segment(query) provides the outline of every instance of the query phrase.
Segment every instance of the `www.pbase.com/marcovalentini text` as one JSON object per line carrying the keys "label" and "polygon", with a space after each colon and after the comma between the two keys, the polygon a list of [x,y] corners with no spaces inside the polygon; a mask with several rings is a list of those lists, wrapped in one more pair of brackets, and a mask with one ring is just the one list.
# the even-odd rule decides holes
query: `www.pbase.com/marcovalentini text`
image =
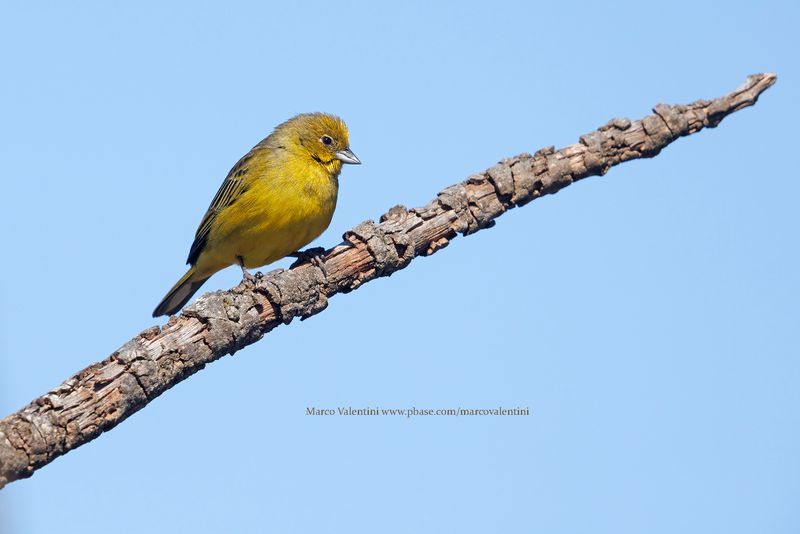
{"label": "www.pbase.com/marcovalentini text", "polygon": [[531,414],[528,407],[505,408],[501,406],[496,408],[482,409],[451,408],[447,409],[421,409],[414,407],[406,409],[381,408],[377,407],[358,408],[348,407],[326,408],[306,407],[306,415],[315,416],[404,416],[408,418],[415,416],[527,416]]}

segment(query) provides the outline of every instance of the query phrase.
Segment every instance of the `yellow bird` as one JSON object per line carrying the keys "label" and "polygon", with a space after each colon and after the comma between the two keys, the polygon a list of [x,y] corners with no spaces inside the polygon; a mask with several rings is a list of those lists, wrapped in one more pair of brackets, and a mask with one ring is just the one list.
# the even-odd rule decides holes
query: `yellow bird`
{"label": "yellow bird", "polygon": [[240,265],[246,279],[250,276],[246,269],[269,264],[288,255],[298,255],[300,249],[319,236],[329,225],[337,202],[338,178],[343,164],[361,164],[359,160],[350,149],[348,131],[344,122],[336,116],[320,113],[299,114],[281,124],[234,165],[219,189],[201,222],[190,250],[187,262],[191,267],[167,294],[153,312],[153,317],[176,314],[213,273],[234,264]]}

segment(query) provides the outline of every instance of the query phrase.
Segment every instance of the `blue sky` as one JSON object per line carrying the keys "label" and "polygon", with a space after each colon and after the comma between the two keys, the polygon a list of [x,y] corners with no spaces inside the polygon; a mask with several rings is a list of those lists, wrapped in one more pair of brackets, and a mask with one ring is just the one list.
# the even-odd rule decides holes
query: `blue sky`
{"label": "blue sky", "polygon": [[[298,112],[322,110],[341,115],[350,125],[352,148],[365,164],[343,169],[338,210],[318,245],[333,246],[345,230],[398,204],[423,205],[442,188],[515,153],[568,144],[616,116],[639,118],[658,102],[682,103],[727,93],[752,72],[775,71],[780,79],[757,105],[727,118],[720,127],[678,141],[654,159],[632,162],[503,216],[493,229],[455,240],[445,251],[332,301],[322,315],[278,329],[254,346],[221,360],[174,388],[107,434],[0,491],[0,533],[95,532],[520,532],[798,532],[800,421],[798,200],[800,192],[793,158],[798,116],[797,2],[670,3],[548,4],[491,2],[391,3],[144,2],[126,3],[0,3],[0,146],[5,200],[0,219],[5,252],[0,274],[0,413],[9,414],[155,323],[149,313],[180,274],[196,225],[230,166],[275,125]],[[528,406],[528,417],[309,417],[306,407],[485,408]],[[213,277],[204,289],[229,288],[240,274],[231,268]]]}

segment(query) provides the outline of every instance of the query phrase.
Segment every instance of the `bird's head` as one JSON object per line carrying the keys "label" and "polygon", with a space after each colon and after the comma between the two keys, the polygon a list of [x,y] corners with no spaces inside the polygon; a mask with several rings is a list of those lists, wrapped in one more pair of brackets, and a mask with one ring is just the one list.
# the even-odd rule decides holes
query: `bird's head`
{"label": "bird's head", "polygon": [[307,113],[296,116],[277,127],[276,132],[290,144],[294,152],[302,153],[327,168],[334,173],[338,173],[342,164],[360,164],[361,162],[350,149],[348,131],[344,121],[337,116],[320,113]]}

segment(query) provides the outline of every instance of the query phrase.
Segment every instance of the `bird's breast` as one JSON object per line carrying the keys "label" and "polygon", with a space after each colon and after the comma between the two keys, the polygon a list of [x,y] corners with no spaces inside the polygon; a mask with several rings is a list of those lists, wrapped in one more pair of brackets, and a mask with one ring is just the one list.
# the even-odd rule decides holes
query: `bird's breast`
{"label": "bird's breast", "polygon": [[215,259],[229,264],[238,263],[238,256],[243,258],[246,267],[253,268],[271,263],[300,249],[316,238],[328,227],[336,205],[338,190],[338,179],[312,167],[307,167],[279,175],[267,173],[254,178],[246,192],[232,205],[218,215],[217,231],[212,236]]}

